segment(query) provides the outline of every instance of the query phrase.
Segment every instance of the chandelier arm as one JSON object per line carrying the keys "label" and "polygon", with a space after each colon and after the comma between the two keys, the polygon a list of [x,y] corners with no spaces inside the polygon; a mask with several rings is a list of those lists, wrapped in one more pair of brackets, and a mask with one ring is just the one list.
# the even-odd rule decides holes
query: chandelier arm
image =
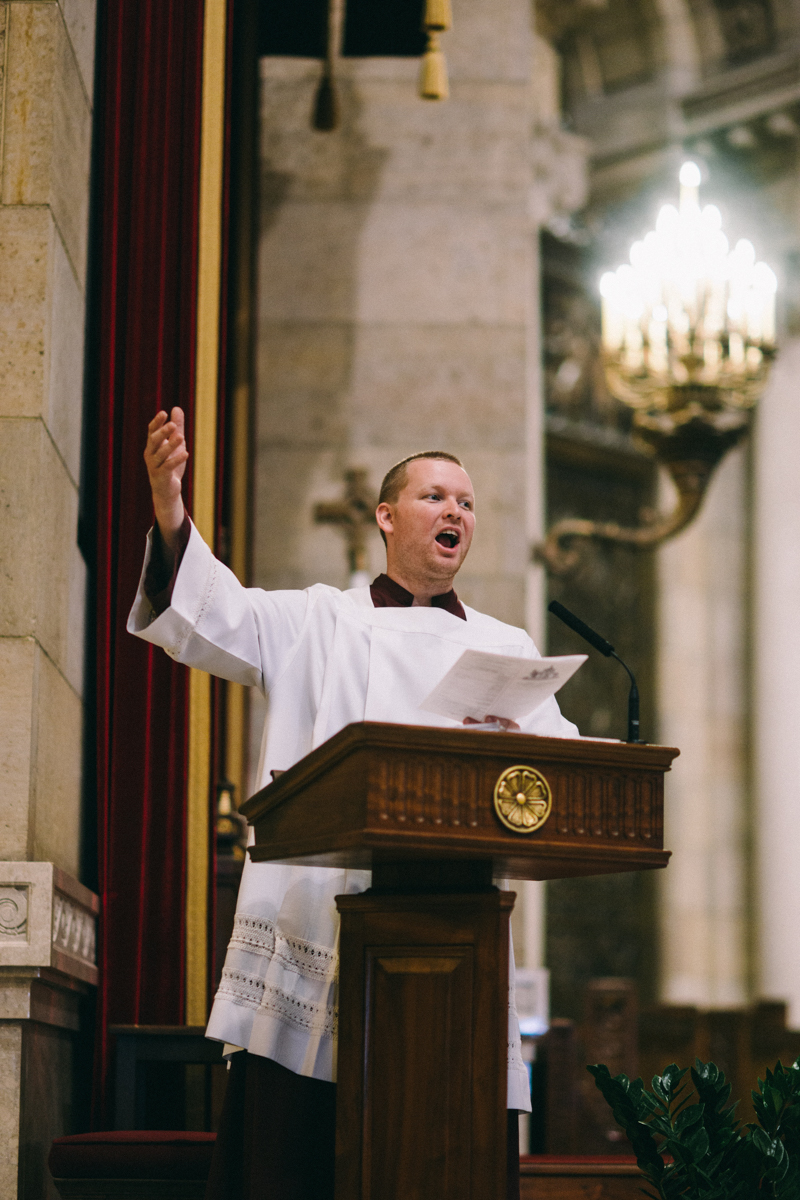
{"label": "chandelier arm", "polygon": [[704,487],[684,487],[679,493],[678,503],[671,513],[660,515],[653,521],[638,527],[624,527],[615,522],[602,522],[577,518],[565,518],[555,523],[548,532],[546,540],[533,548],[533,558],[545,565],[553,575],[564,575],[576,567],[580,558],[580,550],[574,545],[564,546],[563,542],[572,542],[576,539],[592,539],[631,545],[638,549],[654,548],[682,531],[693,519],[700,507],[705,490]]}

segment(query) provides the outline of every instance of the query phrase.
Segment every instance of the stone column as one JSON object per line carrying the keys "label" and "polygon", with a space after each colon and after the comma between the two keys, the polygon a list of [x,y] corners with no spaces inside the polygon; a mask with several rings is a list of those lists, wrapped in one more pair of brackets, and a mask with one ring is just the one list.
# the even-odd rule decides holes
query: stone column
{"label": "stone column", "polygon": [[756,973],[759,995],[788,1001],[788,1023],[800,1028],[800,954],[797,947],[800,924],[800,877],[797,866],[800,843],[800,641],[798,626],[800,603],[800,412],[797,381],[800,370],[800,339],[795,338],[782,349],[759,409],[755,441],[754,493],[754,654],[753,697],[756,803],[754,819],[754,841],[756,852]]}
{"label": "stone column", "polygon": [[[77,544],[94,39],[94,0],[15,0],[0,7],[0,484],[0,858],[23,863],[25,872],[49,862],[73,878],[79,874],[85,568]],[[0,1123],[0,1195],[16,1195],[18,1168],[21,1193],[33,1200],[47,1193],[46,1172],[40,1150],[52,1135],[63,1132],[68,1108],[21,1106],[22,1068],[29,1081],[52,1069],[47,1040],[49,992],[36,991],[29,963],[0,976],[0,1026],[3,1111]],[[16,1140],[21,1127],[40,1149],[19,1159]],[[58,1068],[62,1091],[70,1085],[65,1059]],[[30,1035],[20,1058],[25,1021]],[[48,996],[44,1007],[33,1001],[35,994]],[[0,929],[0,951],[7,936]]]}
{"label": "stone column", "polygon": [[82,1080],[76,1077],[75,1040],[86,1020],[84,999],[97,982],[95,946],[98,897],[53,864],[46,862],[0,862],[0,1195],[24,1197],[56,1196],[48,1180],[46,1164],[52,1138],[70,1130],[76,1091],[88,1089],[90,1077],[90,1057],[86,1055]]}
{"label": "stone column", "polygon": [[661,997],[668,1002],[718,1008],[740,1005],[748,1001],[748,920],[746,850],[747,772],[746,593],[746,448],[731,452],[712,480],[702,512],[691,528],[659,551],[658,682],[659,740],[682,750],[666,780],[665,844],[674,854],[661,880]]}

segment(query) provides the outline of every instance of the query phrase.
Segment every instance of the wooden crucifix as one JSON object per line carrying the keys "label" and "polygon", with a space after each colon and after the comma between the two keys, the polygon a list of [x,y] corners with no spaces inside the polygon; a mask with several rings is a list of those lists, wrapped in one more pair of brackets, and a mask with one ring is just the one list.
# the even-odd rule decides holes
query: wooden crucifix
{"label": "wooden crucifix", "polygon": [[368,470],[361,468],[352,468],[344,471],[345,493],[343,500],[317,503],[314,509],[314,518],[317,523],[327,523],[339,526],[345,535],[350,573],[350,586],[363,586],[369,582],[367,567],[367,530],[375,521],[375,510],[377,506],[377,498],[368,484]]}

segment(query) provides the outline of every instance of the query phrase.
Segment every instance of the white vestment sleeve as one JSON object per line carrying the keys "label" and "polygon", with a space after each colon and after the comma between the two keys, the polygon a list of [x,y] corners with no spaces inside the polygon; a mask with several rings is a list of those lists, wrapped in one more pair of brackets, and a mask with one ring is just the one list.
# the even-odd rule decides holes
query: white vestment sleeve
{"label": "white vestment sleeve", "polygon": [[193,525],[175,582],[170,607],[156,617],[144,590],[145,573],[152,553],[152,534],[148,534],[147,549],[137,594],[126,626],[129,632],[163,648],[176,661],[266,692],[281,672],[297,642],[313,602],[309,592],[297,591],[268,592],[245,588],[228,568],[216,559]]}

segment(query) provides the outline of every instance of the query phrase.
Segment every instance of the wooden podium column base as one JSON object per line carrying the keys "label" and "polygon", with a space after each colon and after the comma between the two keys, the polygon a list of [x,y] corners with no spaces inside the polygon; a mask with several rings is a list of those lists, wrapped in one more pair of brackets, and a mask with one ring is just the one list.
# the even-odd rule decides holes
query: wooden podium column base
{"label": "wooden podium column base", "polygon": [[[376,871],[377,890],[336,898],[341,917],[337,1114],[336,1200],[506,1200],[506,1087],[509,919],[515,895],[493,889],[484,869],[460,877],[452,862],[420,863],[387,864]],[[461,890],[444,892],[434,884],[461,882]]]}

